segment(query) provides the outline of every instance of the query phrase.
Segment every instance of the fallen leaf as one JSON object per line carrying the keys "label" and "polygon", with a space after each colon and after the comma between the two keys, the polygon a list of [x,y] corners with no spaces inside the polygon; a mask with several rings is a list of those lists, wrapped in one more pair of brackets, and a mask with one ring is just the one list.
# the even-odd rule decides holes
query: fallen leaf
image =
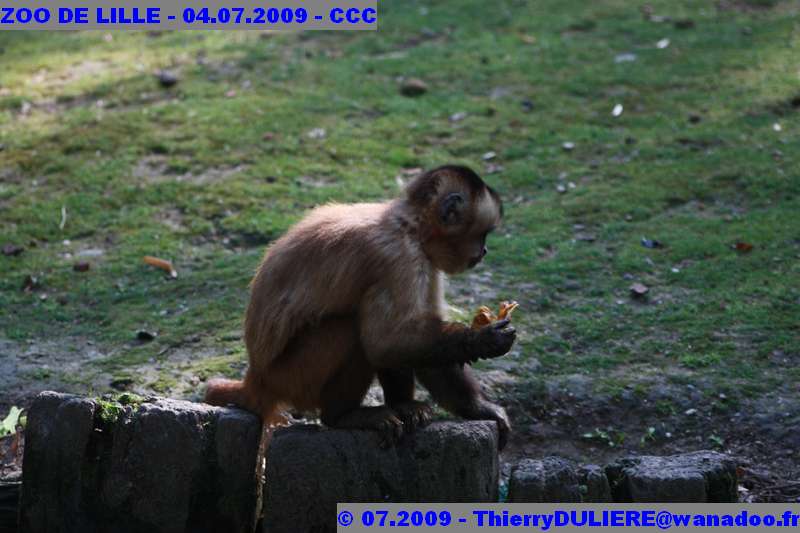
{"label": "fallen leaf", "polygon": [[62,205],[61,210],[61,220],[59,226],[59,230],[63,230],[67,221],[67,212],[66,207]]}
{"label": "fallen leaf", "polygon": [[753,247],[753,245],[749,243],[740,241],[735,243],[734,248],[737,251],[743,253],[748,253],[752,251]]}
{"label": "fallen leaf", "polygon": [[28,292],[38,289],[41,286],[37,277],[31,275],[27,275],[23,282],[22,289],[23,291]]}
{"label": "fallen leaf", "polygon": [[400,87],[400,92],[403,96],[412,97],[416,97],[426,93],[428,90],[428,85],[423,80],[416,78],[411,78],[404,80]]}
{"label": "fallen leaf", "polygon": [[614,61],[619,64],[620,63],[631,62],[636,61],[637,55],[633,53],[622,53],[617,55],[616,54]]}
{"label": "fallen leaf", "polygon": [[165,88],[170,88],[177,84],[180,80],[178,76],[175,72],[167,70],[161,70],[155,75],[160,85]]}
{"label": "fallen leaf", "polygon": [[486,163],[485,170],[486,174],[493,174],[501,172],[505,169],[502,165],[492,163],[488,163],[487,165]]}
{"label": "fallen leaf", "polygon": [[643,284],[638,282],[632,284],[629,288],[632,297],[637,298],[642,298],[646,296],[649,291],[649,288]]}
{"label": "fallen leaf", "polygon": [[17,256],[24,251],[23,247],[11,244],[7,244],[3,246],[2,251],[3,255],[8,256]]}
{"label": "fallen leaf", "polygon": [[138,330],[136,334],[137,340],[144,342],[148,342],[154,340],[157,335],[156,333],[145,330]]}
{"label": "fallen leaf", "polygon": [[659,241],[654,239],[649,239],[645,237],[642,237],[641,242],[642,246],[652,249],[661,248],[663,248],[663,244]]}
{"label": "fallen leaf", "polygon": [[19,421],[20,415],[22,412],[22,410],[16,406],[12,406],[9,411],[8,415],[0,423],[0,437],[12,434],[16,432],[16,427]]}
{"label": "fallen leaf", "polygon": [[104,255],[104,250],[97,248],[91,248],[89,249],[85,249],[80,251],[75,254],[79,257],[98,257]]}
{"label": "fallen leaf", "polygon": [[161,269],[169,273],[172,278],[177,278],[177,273],[172,264],[172,263],[166,260],[151,256],[144,256],[143,261],[147,264]]}

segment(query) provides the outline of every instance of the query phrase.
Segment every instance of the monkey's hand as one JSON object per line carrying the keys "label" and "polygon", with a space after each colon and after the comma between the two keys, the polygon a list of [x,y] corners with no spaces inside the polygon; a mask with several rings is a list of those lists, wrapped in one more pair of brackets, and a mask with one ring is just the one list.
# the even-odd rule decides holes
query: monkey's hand
{"label": "monkey's hand", "polygon": [[495,358],[504,355],[509,351],[515,340],[516,336],[516,332],[515,328],[511,327],[509,319],[503,319],[480,328],[474,331],[473,342],[468,351],[470,356],[469,363],[482,358]]}

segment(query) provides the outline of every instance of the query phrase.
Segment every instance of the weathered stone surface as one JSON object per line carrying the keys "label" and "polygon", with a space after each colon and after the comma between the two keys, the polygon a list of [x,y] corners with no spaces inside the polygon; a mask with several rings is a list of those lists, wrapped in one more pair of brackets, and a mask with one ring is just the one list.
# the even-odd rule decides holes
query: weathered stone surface
{"label": "weathered stone surface", "polygon": [[374,432],[360,431],[327,430],[318,426],[298,426],[276,430],[269,451],[267,461],[264,531],[269,533],[304,531],[335,531],[336,502],[403,502],[431,501],[436,502],[496,502],[498,485],[497,430],[495,422],[440,422],[419,430],[414,436],[406,437],[395,447],[380,449],[378,436]]}
{"label": "weathered stone surface", "polygon": [[117,532],[250,531],[255,501],[255,459],[261,425],[257,418],[244,412],[181,401],[156,399],[110,412],[99,402],[45,391],[36,399],[28,415],[23,471],[23,487],[21,505],[21,530],[27,532],[78,532],[113,531]]}
{"label": "weathered stone surface", "polygon": [[81,512],[82,472],[83,458],[93,431],[93,422],[96,404],[87,400],[44,392],[36,399],[27,416],[26,441],[23,462],[23,492],[21,504],[21,530],[26,532],[53,531],[72,531],[89,530],[84,516]]}
{"label": "weathered stone surface", "polygon": [[664,457],[646,456],[624,458],[606,467],[606,474],[610,482],[614,501],[621,502],[737,502],[737,478],[735,462],[729,456],[711,451],[699,451],[691,453]]}
{"label": "weathered stone surface", "polygon": [[607,477],[603,468],[596,465],[584,465],[578,469],[578,476],[581,489],[582,502],[611,502],[612,498],[610,486]]}
{"label": "weathered stone surface", "polygon": [[0,533],[16,533],[18,524],[18,506],[21,487],[21,481],[8,481],[0,480]]}
{"label": "weathered stone surface", "polygon": [[580,481],[571,463],[558,457],[546,457],[540,460],[530,459],[524,459],[513,468],[509,483],[508,502],[581,502]]}

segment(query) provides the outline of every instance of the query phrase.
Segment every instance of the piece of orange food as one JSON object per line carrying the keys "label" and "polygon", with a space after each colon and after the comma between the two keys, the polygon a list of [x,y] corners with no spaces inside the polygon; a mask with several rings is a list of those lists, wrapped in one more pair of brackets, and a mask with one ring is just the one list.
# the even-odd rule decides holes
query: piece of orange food
{"label": "piece of orange food", "polygon": [[173,266],[171,262],[163,259],[151,256],[143,256],[143,262],[149,265],[153,266],[162,270],[168,273],[173,278],[177,278],[177,273]]}
{"label": "piece of orange food", "polygon": [[480,307],[473,319],[471,326],[472,329],[478,329],[491,323],[499,320],[508,319],[510,320],[512,312],[520,305],[515,301],[503,301],[500,305],[497,315],[494,315],[488,307],[484,306]]}

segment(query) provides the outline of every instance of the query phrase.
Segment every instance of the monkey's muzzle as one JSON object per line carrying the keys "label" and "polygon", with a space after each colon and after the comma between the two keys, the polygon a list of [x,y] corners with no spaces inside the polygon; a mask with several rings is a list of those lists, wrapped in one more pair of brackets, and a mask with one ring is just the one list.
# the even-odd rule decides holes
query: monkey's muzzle
{"label": "monkey's muzzle", "polygon": [[483,258],[488,252],[487,248],[484,246],[481,251],[479,255],[471,259],[470,260],[468,264],[469,268],[473,268],[474,267],[479,263],[480,263]]}

